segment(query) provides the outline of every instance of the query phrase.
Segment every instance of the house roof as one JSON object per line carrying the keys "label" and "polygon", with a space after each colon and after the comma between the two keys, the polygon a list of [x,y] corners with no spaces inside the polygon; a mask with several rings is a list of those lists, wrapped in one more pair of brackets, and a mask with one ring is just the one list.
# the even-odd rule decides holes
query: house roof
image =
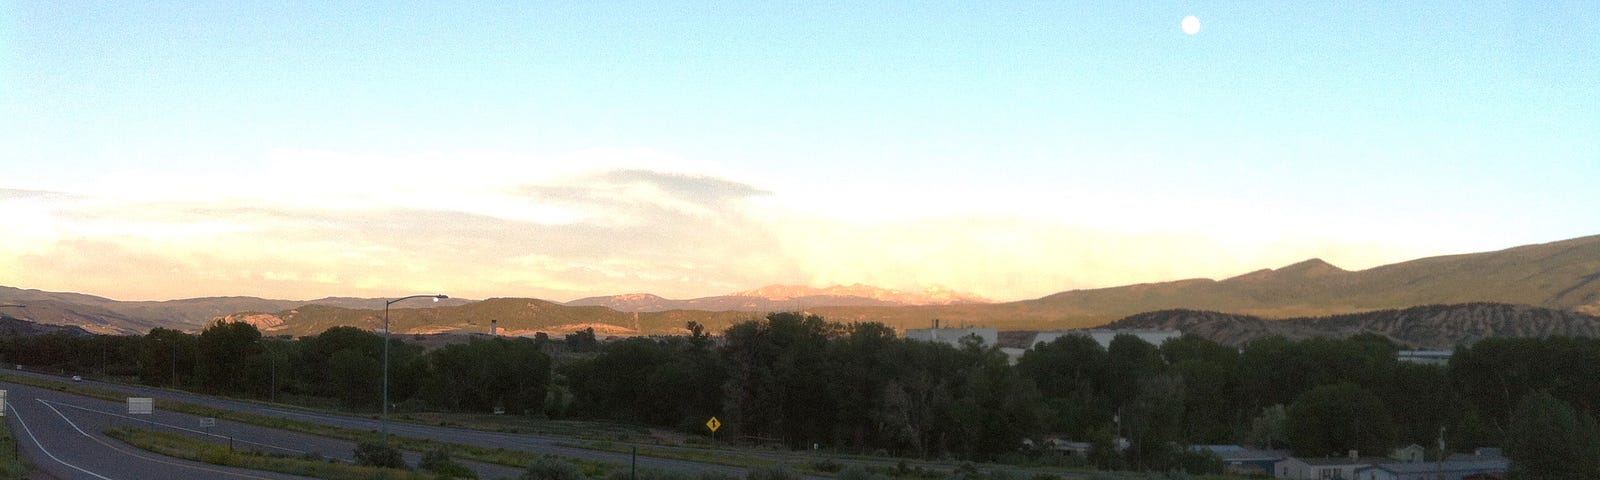
{"label": "house roof", "polygon": [[1277,460],[1288,458],[1288,451],[1257,450],[1237,445],[1197,445],[1190,447],[1191,451],[1208,451],[1225,461],[1244,461]]}
{"label": "house roof", "polygon": [[1457,472],[1469,472],[1502,471],[1508,468],[1508,463],[1505,459],[1493,460],[1456,461],[1401,463],[1386,463],[1373,466],[1369,469],[1379,469],[1393,473]]}
{"label": "house roof", "polygon": [[1289,457],[1285,460],[1296,460],[1311,466],[1357,466],[1372,465],[1392,462],[1392,459],[1385,457],[1362,457],[1354,459],[1347,457],[1332,457],[1310,458]]}

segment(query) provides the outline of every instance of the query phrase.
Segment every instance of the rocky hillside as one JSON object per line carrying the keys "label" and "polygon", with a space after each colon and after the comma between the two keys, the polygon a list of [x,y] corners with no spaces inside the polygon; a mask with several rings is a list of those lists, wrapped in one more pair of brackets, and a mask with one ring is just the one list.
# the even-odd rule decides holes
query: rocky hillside
{"label": "rocky hillside", "polygon": [[23,337],[43,335],[60,334],[72,336],[87,336],[92,334],[81,328],[73,326],[68,326],[41,324],[12,317],[8,315],[0,315],[0,337]]}
{"label": "rocky hillside", "polygon": [[1315,258],[1277,269],[1261,270],[1222,280],[1196,279],[1064,292],[1033,300],[996,304],[905,307],[821,308],[812,311],[843,321],[880,321],[893,324],[926,325],[930,319],[939,318],[951,323],[989,326],[1004,329],[1043,329],[1080,328],[1099,325],[1143,312],[1177,309],[1216,311],[1276,319],[1323,316],[1428,305],[1485,302],[1525,305],[1600,315],[1600,235],[1519,247],[1499,251],[1426,258],[1350,272]]}
{"label": "rocky hillside", "polygon": [[728,295],[681,300],[668,299],[644,293],[584,298],[564,303],[569,306],[600,306],[623,312],[659,312],[673,310],[736,311],[755,312],[788,311],[806,310],[817,307],[840,307],[975,304],[990,303],[986,298],[941,288],[931,288],[921,292],[908,292],[856,284],[856,285],[819,288],[800,286],[774,285]]}
{"label": "rocky hillside", "polygon": [[1459,344],[1469,344],[1488,337],[1538,337],[1563,336],[1600,337],[1600,317],[1576,312],[1538,307],[1492,303],[1472,303],[1449,305],[1433,305],[1321,317],[1268,320],[1253,316],[1193,310],[1169,310],[1137,314],[1110,324],[1107,328],[1149,328],[1176,329],[1228,345],[1238,346],[1257,338],[1274,335],[1295,339],[1314,337],[1346,337],[1362,333],[1372,333],[1388,337],[1401,344],[1421,349],[1449,349]]}
{"label": "rocky hillside", "polygon": [[[383,306],[383,299],[329,298],[307,301],[265,299],[253,297],[214,297],[161,301],[121,301],[77,293],[53,292],[0,286],[0,303],[18,303],[26,307],[8,313],[31,321],[48,324],[77,326],[94,333],[117,334],[143,334],[156,327],[184,330],[198,330],[215,319],[241,312],[278,312],[309,304],[354,308]],[[446,299],[438,305],[462,305],[470,300]]]}

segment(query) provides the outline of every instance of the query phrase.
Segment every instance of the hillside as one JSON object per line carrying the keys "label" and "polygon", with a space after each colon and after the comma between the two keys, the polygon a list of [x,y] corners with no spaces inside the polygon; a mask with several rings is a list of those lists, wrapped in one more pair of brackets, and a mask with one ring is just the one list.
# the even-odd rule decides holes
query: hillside
{"label": "hillside", "polygon": [[1494,302],[1600,314],[1600,235],[1520,247],[1492,252],[1432,257],[1356,271],[1345,271],[1316,258],[1274,270],[1262,270],[1222,280],[1196,279],[1064,292],[1033,300],[997,304],[876,308],[816,308],[811,311],[839,320],[876,320],[894,324],[925,325],[935,317],[949,324],[983,325],[1004,329],[1078,328],[1099,325],[1138,313],[1174,309],[1218,311],[1275,319],[1322,316],[1425,305]]}
{"label": "hillside", "polygon": [[[503,335],[532,335],[538,332],[558,336],[592,327],[598,336],[687,334],[686,323],[694,320],[717,332],[739,322],[759,318],[763,314],[747,312],[672,311],[625,313],[603,307],[587,306],[568,306],[536,299],[497,298],[458,306],[426,308],[391,308],[389,315],[392,332],[399,334],[465,333],[489,333],[491,321],[496,321]],[[335,326],[351,326],[382,331],[383,309],[349,309],[319,305],[308,305],[276,314],[240,314],[228,318],[254,323],[270,335],[313,335]]]}
{"label": "hillside", "polygon": [[[356,308],[375,305],[381,308],[384,299],[330,298],[306,301],[264,299],[253,297],[214,297],[161,301],[119,301],[96,296],[74,293],[53,292],[0,286],[0,303],[19,303],[27,306],[11,314],[39,323],[77,326],[94,333],[121,334],[143,334],[156,327],[172,328],[182,330],[197,330],[217,318],[241,312],[278,312],[309,304],[314,304]],[[470,301],[458,299],[446,299],[438,305],[461,305]]]}
{"label": "hillside", "polygon": [[79,327],[42,324],[20,319],[4,314],[0,314],[0,338],[28,337],[32,336],[58,334],[70,336],[87,336],[92,334]]}
{"label": "hillside", "polygon": [[1600,317],[1564,310],[1494,303],[1472,303],[1448,305],[1433,305],[1321,317],[1299,318],[1271,321],[1252,316],[1193,310],[1169,310],[1137,314],[1110,324],[1107,328],[1150,329],[1174,329],[1232,346],[1239,346],[1252,340],[1273,335],[1294,339],[1317,337],[1341,338],[1363,333],[1372,333],[1388,337],[1403,345],[1423,349],[1450,349],[1459,344],[1469,344],[1488,337],[1539,337],[1562,336],[1600,337]]}
{"label": "hillside", "polygon": [[990,303],[987,299],[974,295],[938,288],[931,288],[921,292],[908,292],[856,284],[821,288],[801,286],[771,285],[753,290],[726,295],[682,300],[675,300],[644,293],[582,298],[564,304],[570,306],[600,306],[623,312],[657,312],[673,310],[735,311],[758,312],[804,310],[813,307],[940,305],[976,303]]}
{"label": "hillside", "polygon": [[[1221,280],[1195,279],[1063,292],[1038,299],[1004,303],[969,303],[965,296],[944,292],[949,304],[907,305],[900,303],[921,294],[922,301],[939,302],[940,292],[926,292],[908,297],[895,292],[859,286],[819,288],[772,286],[732,295],[675,301],[648,294],[596,297],[562,304],[530,299],[492,299],[477,303],[453,298],[437,304],[398,305],[395,313],[396,331],[487,331],[489,319],[499,320],[506,330],[559,332],[588,325],[611,334],[659,334],[679,331],[692,319],[715,331],[740,319],[755,318],[768,311],[802,310],[839,322],[876,321],[900,328],[924,328],[937,318],[945,325],[987,326],[1007,330],[1041,330],[1098,326],[1141,313],[1179,309],[1212,311],[1270,319],[1307,318],[1433,305],[1496,303],[1600,314],[1600,235],[1490,252],[1426,258],[1351,272],[1315,258],[1276,269],[1261,270]],[[102,333],[142,333],[157,325],[194,331],[216,317],[233,314],[282,333],[309,334],[340,324],[379,328],[382,299],[333,298],[310,302],[227,297],[151,302],[122,302],[86,295],[0,287],[0,302],[21,302],[29,307],[17,316],[43,323],[74,325]]]}

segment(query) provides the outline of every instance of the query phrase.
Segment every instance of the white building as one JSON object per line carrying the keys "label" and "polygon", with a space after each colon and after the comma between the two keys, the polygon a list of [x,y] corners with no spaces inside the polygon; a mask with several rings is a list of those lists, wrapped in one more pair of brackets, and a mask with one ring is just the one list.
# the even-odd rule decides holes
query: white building
{"label": "white building", "polygon": [[1397,360],[1405,362],[1422,364],[1443,366],[1447,365],[1453,353],[1451,350],[1406,350],[1397,352]]}
{"label": "white building", "polygon": [[1386,458],[1366,458],[1353,455],[1349,457],[1313,458],[1301,458],[1291,457],[1275,463],[1274,477],[1282,479],[1307,480],[1355,480],[1357,476],[1357,471],[1378,464],[1393,461]]}
{"label": "white building", "polygon": [[1152,345],[1159,346],[1167,340],[1181,336],[1182,332],[1175,330],[1161,330],[1151,329],[1145,330],[1123,329],[1085,329],[1081,330],[1064,330],[1044,331],[1038,332],[1030,344],[1030,348],[1043,343],[1049,343],[1068,335],[1083,335],[1092,338],[1104,348],[1108,348],[1114,338],[1120,335],[1132,335]]}
{"label": "white building", "polygon": [[998,342],[998,330],[993,328],[933,328],[929,329],[906,329],[906,339],[949,344],[959,347],[962,339],[969,337],[976,337],[982,340],[984,346],[995,346]]}
{"label": "white building", "polygon": [[1460,480],[1473,475],[1505,473],[1508,469],[1508,462],[1504,459],[1492,459],[1490,460],[1450,460],[1439,462],[1391,463],[1375,465],[1358,470],[1355,480]]}

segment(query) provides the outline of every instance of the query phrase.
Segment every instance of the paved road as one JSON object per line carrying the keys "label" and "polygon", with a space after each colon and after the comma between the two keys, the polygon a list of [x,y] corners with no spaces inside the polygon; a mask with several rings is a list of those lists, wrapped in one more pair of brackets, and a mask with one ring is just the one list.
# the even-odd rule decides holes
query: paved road
{"label": "paved road", "polygon": [[[219,420],[210,426],[202,426],[200,417],[158,410],[150,415],[128,415],[125,403],[111,402],[28,386],[0,383],[0,387],[8,390],[14,408],[21,409],[12,428],[25,443],[36,447],[29,454],[36,464],[56,467],[46,470],[60,478],[78,478],[60,474],[69,471],[77,472],[85,478],[97,478],[105,473],[86,468],[79,470],[73,462],[56,456],[49,437],[71,440],[74,445],[88,440],[90,445],[134,452],[144,456],[194,465],[204,465],[162,457],[138,450],[99,434],[110,426],[131,426],[142,429],[177,433],[231,448],[259,451],[264,453],[296,456],[311,453],[330,459],[349,462],[353,461],[354,443],[335,439]],[[462,462],[479,474],[480,479],[515,478],[523,472],[521,468],[474,462]],[[150,478],[143,472],[122,472],[132,474],[110,475],[114,478]],[[254,473],[254,477],[277,478],[301,478],[287,475]],[[419,455],[412,453],[407,455],[409,463],[416,465]],[[34,420],[40,413],[33,410],[41,410],[47,423]],[[30,432],[41,440],[34,443],[24,432]],[[196,478],[192,473],[186,478]]]}
{"label": "paved road", "polygon": [[138,423],[87,410],[107,407],[105,403],[52,391],[11,384],[1,384],[8,392],[6,419],[23,450],[45,474],[64,480],[108,480],[170,478],[259,479],[299,479],[303,477],[217,466],[157,455],[134,448],[99,433],[115,423],[123,425]]}
{"label": "paved road", "polygon": [[[537,435],[497,433],[455,428],[390,422],[390,434],[395,435],[470,445],[546,454],[625,465],[633,458],[627,454],[558,446],[556,442],[572,442],[571,438]],[[130,395],[178,401],[211,407],[350,429],[378,431],[381,423],[373,418],[318,413],[254,402],[233,400],[191,394],[172,390],[87,381],[82,381],[84,385],[123,392]],[[639,456],[637,461],[640,468],[694,472],[717,471],[743,478],[746,472],[743,468],[697,462]],[[339,458],[333,453],[354,451],[348,442],[340,442],[344,447],[330,447],[314,450],[330,457]],[[8,374],[22,374],[62,382],[62,377],[19,371],[7,371]],[[115,409],[119,408],[125,412],[125,405],[96,401]],[[483,477],[488,478],[515,477],[496,473]],[[61,395],[67,394],[39,389],[32,390]],[[197,418],[186,416],[190,422],[199,423]],[[248,428],[237,423],[234,428]],[[32,416],[24,412],[24,416],[30,420]]]}
{"label": "paved road", "polygon": [[[559,446],[560,442],[573,443],[573,438],[532,434],[513,434],[396,422],[389,422],[390,434],[470,445],[546,454],[625,465],[633,458],[628,454]],[[313,412],[263,403],[197,395],[174,390],[88,381],[84,382],[95,387],[125,392],[133,396],[146,396],[265,416],[351,429],[376,431],[380,430],[380,421],[374,418]],[[743,479],[747,470],[743,468],[698,462],[640,456],[637,460],[638,467],[689,472],[721,472]],[[819,461],[828,456],[798,452],[740,452],[733,455],[773,463]],[[837,463],[871,465],[891,467],[898,463],[898,459],[838,459]],[[948,470],[948,465],[909,461],[908,465],[934,470]],[[62,377],[26,372],[7,371],[60,381]],[[694,450],[689,448],[649,445],[648,448]],[[500,473],[480,474],[484,478],[502,478]],[[329,457],[342,458],[328,453],[336,450],[318,450]],[[354,448],[343,442],[345,453]],[[1073,478],[1079,475],[1066,474],[1062,476]]]}

